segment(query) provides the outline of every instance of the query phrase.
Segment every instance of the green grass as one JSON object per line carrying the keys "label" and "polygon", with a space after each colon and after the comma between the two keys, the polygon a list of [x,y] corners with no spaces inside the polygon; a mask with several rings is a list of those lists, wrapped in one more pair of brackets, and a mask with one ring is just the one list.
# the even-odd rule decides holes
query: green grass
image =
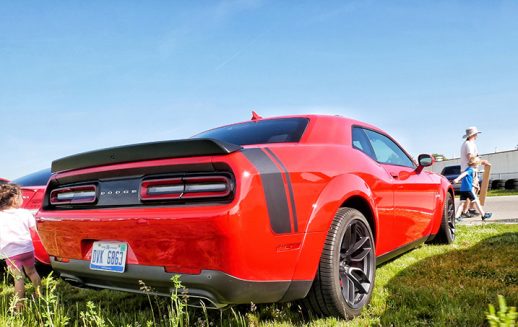
{"label": "green grass", "polygon": [[50,282],[45,301],[28,301],[28,309],[15,317],[8,312],[14,290],[9,282],[0,284],[0,326],[63,326],[65,322],[67,326],[207,326],[245,326],[455,326],[484,326],[489,303],[497,304],[497,294],[503,294],[509,306],[518,306],[518,271],[516,267],[518,255],[518,225],[485,224],[478,226],[459,226],[457,242],[449,246],[424,245],[378,268],[374,293],[371,303],[361,316],[351,321],[345,321],[334,318],[321,318],[309,317],[297,303],[262,305],[241,305],[225,311],[190,309],[179,308],[182,297],[172,299],[110,291],[98,291],[77,289],[59,280]]}
{"label": "green grass", "polygon": [[518,190],[489,190],[488,192],[488,196],[505,196],[518,195]]}

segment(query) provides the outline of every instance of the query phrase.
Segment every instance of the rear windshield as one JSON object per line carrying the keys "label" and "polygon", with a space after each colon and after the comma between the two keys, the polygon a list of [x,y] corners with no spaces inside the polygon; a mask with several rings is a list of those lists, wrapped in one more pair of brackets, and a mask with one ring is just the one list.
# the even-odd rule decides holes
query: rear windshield
{"label": "rear windshield", "polygon": [[51,171],[49,167],[46,169],[42,170],[13,180],[12,183],[16,184],[23,187],[26,186],[45,186],[47,183],[51,175]]}
{"label": "rear windshield", "polygon": [[281,118],[283,119],[260,120],[226,126],[210,130],[193,136],[193,138],[210,138],[238,145],[243,145],[290,142],[298,142],[301,138],[308,123],[309,119],[305,118]]}
{"label": "rear windshield", "polygon": [[442,172],[442,175],[460,175],[460,166],[447,166],[449,167],[445,167]]}

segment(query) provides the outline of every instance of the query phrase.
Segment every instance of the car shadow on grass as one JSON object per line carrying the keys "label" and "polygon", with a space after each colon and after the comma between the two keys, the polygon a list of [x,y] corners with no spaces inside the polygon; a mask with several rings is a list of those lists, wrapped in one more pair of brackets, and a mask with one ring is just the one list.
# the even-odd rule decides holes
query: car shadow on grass
{"label": "car shadow on grass", "polygon": [[503,294],[507,300],[508,305],[518,306],[518,233],[506,233],[484,240],[469,249],[455,250],[439,255],[427,258],[405,269],[389,281],[385,287],[388,292],[385,311],[380,318],[381,326],[480,326],[485,324],[485,313],[488,309],[488,303],[497,303],[497,294]]}
{"label": "car shadow on grass", "polygon": [[[444,249],[444,253],[427,257],[405,268],[385,283],[375,288],[371,307],[354,320],[346,321],[331,317],[327,318],[317,317],[308,313],[301,307],[300,302],[253,305],[241,305],[233,308],[252,325],[266,323],[273,326],[371,326],[485,326],[485,314],[489,303],[497,304],[497,294],[502,294],[507,300],[508,305],[518,306],[518,233],[505,233],[485,239],[470,248],[456,250],[449,246],[438,246],[437,250]],[[399,260],[412,255],[413,251],[382,265],[380,269],[399,269]]]}

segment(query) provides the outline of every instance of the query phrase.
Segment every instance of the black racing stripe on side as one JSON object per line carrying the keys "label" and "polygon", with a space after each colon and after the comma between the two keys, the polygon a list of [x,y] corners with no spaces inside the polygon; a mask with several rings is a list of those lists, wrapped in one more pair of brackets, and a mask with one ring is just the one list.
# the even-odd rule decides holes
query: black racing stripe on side
{"label": "black racing stripe on side", "polygon": [[274,158],[284,171],[284,175],[286,178],[287,183],[288,187],[288,191],[290,199],[291,209],[292,209],[293,219],[294,231],[298,233],[298,220],[297,216],[293,189],[289,173],[287,169],[282,162],[269,147],[264,149]]}
{"label": "black racing stripe on side", "polygon": [[273,161],[260,149],[243,149],[242,152],[247,158],[256,168],[259,171],[264,190],[269,217],[272,230],[276,233],[291,233],[291,225],[287,200],[282,175],[280,171]]}

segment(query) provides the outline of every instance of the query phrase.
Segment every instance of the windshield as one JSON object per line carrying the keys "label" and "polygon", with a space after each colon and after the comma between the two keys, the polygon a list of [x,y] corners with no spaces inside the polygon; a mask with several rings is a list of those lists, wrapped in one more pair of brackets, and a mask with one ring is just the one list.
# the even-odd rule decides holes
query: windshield
{"label": "windshield", "polygon": [[301,138],[308,123],[309,119],[305,118],[284,118],[282,119],[260,120],[226,126],[210,130],[193,136],[193,138],[210,138],[238,145],[264,144],[271,143],[298,142]]}

